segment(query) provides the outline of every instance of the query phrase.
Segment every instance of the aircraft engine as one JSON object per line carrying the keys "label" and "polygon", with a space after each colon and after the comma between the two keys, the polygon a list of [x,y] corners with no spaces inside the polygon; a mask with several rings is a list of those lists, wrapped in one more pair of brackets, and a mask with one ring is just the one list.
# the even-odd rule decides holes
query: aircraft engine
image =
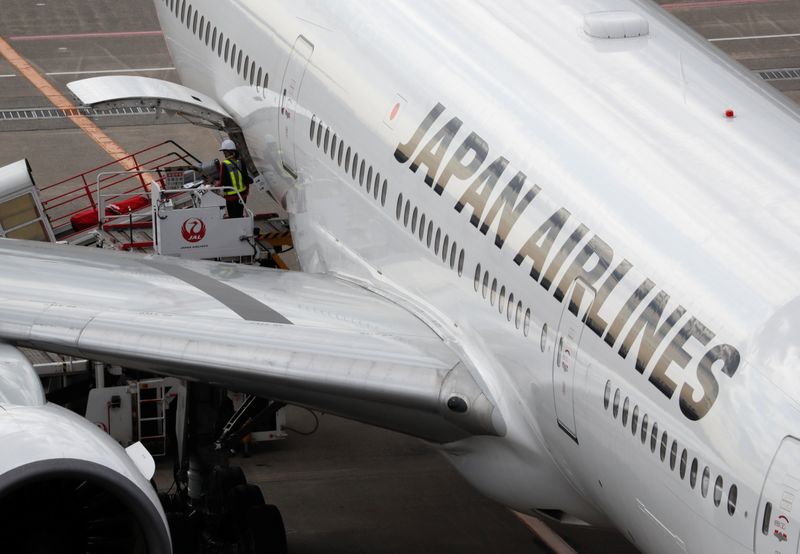
{"label": "aircraft engine", "polygon": [[56,405],[47,403],[38,377],[28,360],[14,347],[0,343],[0,523],[0,547],[5,552],[48,553],[52,552],[97,554],[112,553],[158,554],[171,552],[168,524],[155,490],[149,481],[153,470],[152,459],[140,448],[129,448],[130,454],[105,433],[78,415]]}

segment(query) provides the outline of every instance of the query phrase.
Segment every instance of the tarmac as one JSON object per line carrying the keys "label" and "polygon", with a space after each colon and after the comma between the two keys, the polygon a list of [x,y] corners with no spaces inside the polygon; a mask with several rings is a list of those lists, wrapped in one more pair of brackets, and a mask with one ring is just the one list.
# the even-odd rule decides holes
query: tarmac
{"label": "tarmac", "polygon": [[[474,492],[436,451],[420,440],[323,414],[318,431],[309,437],[290,431],[287,440],[257,445],[254,457],[233,460],[245,468],[249,479],[260,486],[269,502],[279,505],[287,528],[290,553],[496,552],[519,553],[551,552],[542,539],[508,510]],[[117,72],[178,81],[150,0],[2,0],[0,36],[64,95],[67,81]],[[760,76],[764,72],[771,84],[800,103],[800,74],[777,70],[800,69],[800,4],[795,0],[659,0],[662,7]],[[40,187],[111,161],[109,155],[67,118],[24,118],[11,120],[0,119],[0,167],[27,156]],[[171,117],[147,115],[96,118],[97,127],[129,153],[171,138],[201,159],[216,158],[220,135]],[[0,54],[0,111],[50,106],[49,100]],[[551,525],[574,551],[588,554],[637,552],[615,531]],[[287,408],[288,425],[300,431],[312,428],[313,420],[305,410]]]}

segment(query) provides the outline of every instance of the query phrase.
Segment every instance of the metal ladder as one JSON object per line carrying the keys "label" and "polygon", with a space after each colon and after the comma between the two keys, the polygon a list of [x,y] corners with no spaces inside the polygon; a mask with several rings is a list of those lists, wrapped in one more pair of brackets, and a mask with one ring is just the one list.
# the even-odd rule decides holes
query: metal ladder
{"label": "metal ladder", "polygon": [[159,378],[137,381],[136,386],[137,400],[136,404],[137,410],[137,420],[138,438],[153,456],[164,456],[166,452],[166,417],[167,399],[165,394],[166,388],[164,380]]}

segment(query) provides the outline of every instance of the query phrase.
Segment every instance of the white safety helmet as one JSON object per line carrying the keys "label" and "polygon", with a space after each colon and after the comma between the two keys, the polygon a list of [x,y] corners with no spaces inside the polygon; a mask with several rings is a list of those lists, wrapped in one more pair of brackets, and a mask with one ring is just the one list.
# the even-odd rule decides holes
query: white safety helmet
{"label": "white safety helmet", "polygon": [[224,139],[226,140],[223,140],[220,147],[220,151],[237,151],[237,147],[233,141],[229,139]]}

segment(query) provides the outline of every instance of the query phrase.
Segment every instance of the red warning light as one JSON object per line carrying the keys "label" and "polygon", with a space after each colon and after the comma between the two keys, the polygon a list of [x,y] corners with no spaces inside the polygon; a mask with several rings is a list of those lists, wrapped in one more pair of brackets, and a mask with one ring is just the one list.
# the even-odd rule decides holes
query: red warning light
{"label": "red warning light", "polygon": [[725,112],[725,117],[728,118],[734,118],[735,116],[734,110],[730,109],[727,109]]}

